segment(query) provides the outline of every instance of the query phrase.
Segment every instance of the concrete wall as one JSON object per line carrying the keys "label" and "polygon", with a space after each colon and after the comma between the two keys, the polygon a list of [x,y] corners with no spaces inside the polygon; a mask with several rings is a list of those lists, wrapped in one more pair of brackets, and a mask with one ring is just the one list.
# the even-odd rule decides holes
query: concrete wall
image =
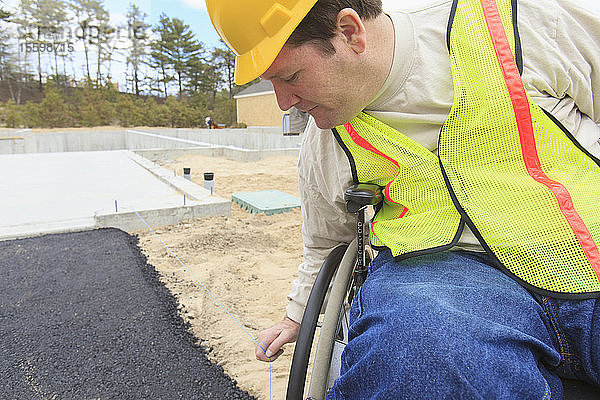
{"label": "concrete wall", "polygon": [[240,123],[244,123],[248,126],[281,126],[281,121],[283,113],[278,106],[274,92],[269,94],[259,95],[239,98],[236,100],[237,104],[237,121]]}
{"label": "concrete wall", "polygon": [[254,162],[268,157],[279,156],[298,156],[300,148],[290,149],[256,150],[239,149],[228,147],[199,148],[179,149],[159,149],[137,150],[134,152],[154,162],[161,163],[166,161],[175,159],[183,155],[187,155],[191,154],[209,157],[223,157],[231,160],[247,162]]}
{"label": "concrete wall", "polygon": [[19,130],[0,132],[0,154],[14,154],[82,151],[123,150],[161,149],[182,149],[218,147],[227,147],[239,150],[263,151],[299,148],[301,136],[284,136],[277,128],[271,129],[266,128],[246,129],[221,129],[217,130],[197,129],[160,129],[138,128],[132,129],[97,131],[63,131],[35,132]]}
{"label": "concrete wall", "polygon": [[131,149],[156,148],[164,147],[171,148],[194,147],[198,145],[180,143],[168,138],[163,138],[155,136],[144,136],[136,134],[131,134],[125,131],[71,131],[63,132],[54,131],[50,132],[20,132],[21,139],[13,140],[0,140],[0,154],[40,153],[59,152],[92,151],[120,150]]}
{"label": "concrete wall", "polygon": [[218,146],[225,146],[251,150],[268,150],[299,147],[301,142],[301,136],[284,136],[281,132],[280,128],[256,127],[257,128],[239,129],[217,129],[213,130],[203,129],[134,129],[138,131],[152,133],[193,141],[200,145],[205,143]]}

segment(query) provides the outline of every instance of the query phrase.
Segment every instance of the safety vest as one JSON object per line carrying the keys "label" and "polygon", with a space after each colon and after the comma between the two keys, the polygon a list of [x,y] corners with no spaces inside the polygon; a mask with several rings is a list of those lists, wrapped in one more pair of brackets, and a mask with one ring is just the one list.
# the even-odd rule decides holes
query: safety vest
{"label": "safety vest", "polygon": [[389,248],[398,259],[451,248],[458,242],[465,222],[469,226],[486,251],[505,272],[527,287],[543,294],[567,298],[600,297],[600,161],[580,146],[573,137],[558,121],[535,104],[525,91],[520,75],[522,63],[516,19],[516,0],[454,0],[449,25],[448,40],[454,87],[454,101],[449,115],[440,132],[437,156],[403,134],[364,113],[332,131],[349,158],[355,183],[376,183],[384,189],[384,202],[376,212],[371,225],[372,246]]}

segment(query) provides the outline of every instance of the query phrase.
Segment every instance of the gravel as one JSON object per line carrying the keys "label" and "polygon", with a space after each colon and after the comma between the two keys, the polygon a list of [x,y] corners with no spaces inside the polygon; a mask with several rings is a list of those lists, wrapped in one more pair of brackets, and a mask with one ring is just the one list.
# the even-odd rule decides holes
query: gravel
{"label": "gravel", "polygon": [[101,229],[75,233],[49,235],[0,243],[0,357],[0,399],[254,399],[248,393],[237,388],[236,382],[223,373],[223,369],[208,360],[205,352],[178,314],[176,300],[158,278],[157,272],[149,265],[137,245],[137,239],[117,229]]}

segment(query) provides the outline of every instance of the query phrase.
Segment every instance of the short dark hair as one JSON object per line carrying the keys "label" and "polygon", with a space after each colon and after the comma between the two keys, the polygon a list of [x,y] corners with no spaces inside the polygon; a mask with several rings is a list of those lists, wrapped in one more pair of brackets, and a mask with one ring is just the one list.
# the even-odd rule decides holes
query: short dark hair
{"label": "short dark hair", "polygon": [[353,8],[361,18],[365,20],[377,17],[383,12],[382,7],[382,0],[318,0],[317,2],[294,31],[288,40],[287,43],[293,46],[299,46],[305,43],[313,43],[325,54],[331,54],[335,53],[335,49],[332,44],[330,39],[334,36],[337,22],[337,16],[340,11],[345,8]]}

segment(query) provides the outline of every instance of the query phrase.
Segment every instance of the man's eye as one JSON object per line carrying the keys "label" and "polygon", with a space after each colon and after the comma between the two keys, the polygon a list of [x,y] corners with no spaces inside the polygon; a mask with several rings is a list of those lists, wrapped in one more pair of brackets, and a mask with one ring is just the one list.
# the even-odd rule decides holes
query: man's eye
{"label": "man's eye", "polygon": [[284,80],[287,82],[290,83],[294,82],[298,79],[299,73],[300,72],[297,72],[295,73],[288,78]]}

